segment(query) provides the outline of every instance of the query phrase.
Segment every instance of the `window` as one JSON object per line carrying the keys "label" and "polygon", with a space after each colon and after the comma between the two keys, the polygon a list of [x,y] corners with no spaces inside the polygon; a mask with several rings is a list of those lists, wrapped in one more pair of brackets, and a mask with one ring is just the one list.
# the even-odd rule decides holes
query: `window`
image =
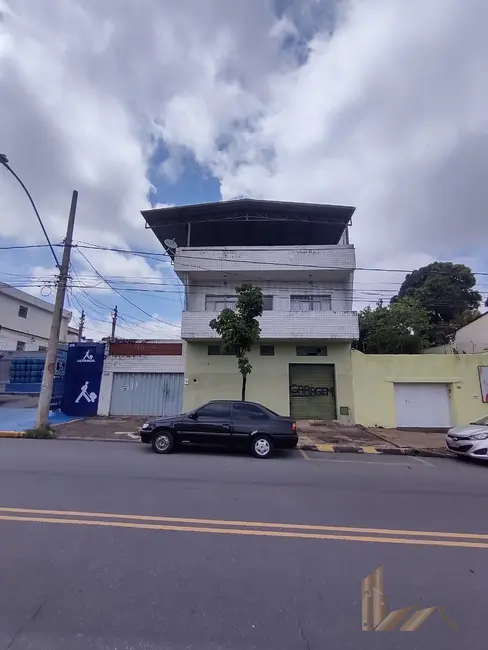
{"label": "window", "polygon": [[327,349],[325,346],[321,347],[311,346],[297,346],[296,351],[297,356],[327,356]]}
{"label": "window", "polygon": [[219,312],[226,308],[234,309],[236,305],[237,299],[237,295],[207,295],[205,298],[205,311],[217,311]]}
{"label": "window", "polygon": [[[205,311],[214,311],[221,312],[223,309],[228,308],[235,309],[237,302],[237,295],[205,295]],[[273,311],[273,295],[263,295],[263,311]]]}
{"label": "window", "polygon": [[26,343],[22,341],[17,341],[16,348],[17,351],[24,351],[25,349]]}
{"label": "window", "polygon": [[18,317],[23,318],[27,318],[28,308],[24,306],[19,306],[18,313]]}
{"label": "window", "polygon": [[199,409],[196,413],[198,419],[203,418],[226,419],[230,419],[231,415],[230,410],[230,402],[211,402]]}
{"label": "window", "polygon": [[266,295],[264,296],[263,297],[263,311],[272,311],[273,309],[273,296],[271,295]]}
{"label": "window", "polygon": [[331,311],[331,295],[291,295],[291,311],[309,312],[310,311]]}
{"label": "window", "polygon": [[260,348],[260,355],[263,356],[274,356],[274,346],[272,345],[261,345]]}
{"label": "window", "polygon": [[247,403],[243,403],[235,402],[234,405],[234,417],[237,419],[248,419],[259,420],[268,419],[268,416],[262,409],[255,405]]}
{"label": "window", "polygon": [[209,356],[229,355],[233,354],[229,352],[223,352],[220,345],[209,345],[207,350]]}
{"label": "window", "polygon": [[47,347],[45,346],[38,346],[38,351],[43,352],[47,351]]}

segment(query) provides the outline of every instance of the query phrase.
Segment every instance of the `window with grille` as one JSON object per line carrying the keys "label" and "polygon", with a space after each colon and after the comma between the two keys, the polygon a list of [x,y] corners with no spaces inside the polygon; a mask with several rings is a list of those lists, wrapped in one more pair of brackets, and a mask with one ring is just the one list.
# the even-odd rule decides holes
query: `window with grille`
{"label": "window with grille", "polygon": [[291,311],[309,312],[310,311],[331,311],[331,295],[291,295]]}
{"label": "window with grille", "polygon": [[320,347],[314,346],[296,346],[296,352],[297,356],[327,356],[327,347],[325,346]]}
{"label": "window with grille", "polygon": [[[206,295],[205,300],[205,311],[215,311],[220,312],[226,308],[235,309],[237,302],[237,295]],[[263,311],[269,311],[273,310],[273,295],[265,295],[263,298]]]}
{"label": "window with grille", "polygon": [[236,305],[237,301],[237,295],[207,295],[205,298],[205,311],[214,311],[221,312],[223,309],[228,308],[234,309]]}
{"label": "window with grille", "polygon": [[208,355],[211,356],[227,355],[230,356],[233,354],[229,352],[223,352],[221,346],[219,345],[209,345],[208,348]]}

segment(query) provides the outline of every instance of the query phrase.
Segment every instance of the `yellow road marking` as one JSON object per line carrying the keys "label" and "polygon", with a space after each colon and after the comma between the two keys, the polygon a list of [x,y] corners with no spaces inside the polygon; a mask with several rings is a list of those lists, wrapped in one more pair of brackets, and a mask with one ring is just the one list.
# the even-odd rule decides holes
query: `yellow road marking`
{"label": "yellow road marking", "polygon": [[262,530],[258,530],[231,528],[191,527],[171,525],[146,524],[140,523],[93,520],[48,518],[38,517],[21,517],[0,515],[0,520],[7,521],[95,526],[100,527],[115,527],[161,531],[193,532],[197,533],[279,537],[305,539],[328,540],[351,541],[373,543],[383,543],[407,545],[437,546],[463,548],[478,548],[488,549],[488,543],[419,539],[406,539],[391,537],[377,537],[341,535]]}
{"label": "yellow road marking", "polygon": [[[420,531],[412,530],[330,526],[325,525],[295,524],[268,522],[261,522],[230,520],[222,520],[142,515],[73,511],[0,507],[0,512],[10,513],[18,515],[34,515],[38,516],[51,515],[62,517],[69,517],[107,519],[115,519],[150,522],[160,522],[166,524],[185,524],[190,525],[197,524],[209,526],[245,527],[290,530],[321,531],[328,532],[354,534],[407,536],[443,538],[450,539],[482,540],[488,542],[488,534],[474,533],[455,533],[432,531]],[[31,519],[21,516],[12,519],[30,521]],[[56,519],[54,521],[68,521],[68,519]],[[192,530],[182,526],[182,530]],[[96,525],[96,521],[92,522],[87,521]],[[5,519],[1,514],[0,519]]]}
{"label": "yellow road marking", "polygon": [[379,453],[374,446],[363,446],[362,449],[364,454],[377,454]]}
{"label": "yellow road marking", "polygon": [[324,452],[334,452],[334,445],[330,444],[324,444],[317,444],[315,445],[317,449],[318,450]]}
{"label": "yellow road marking", "polygon": [[23,437],[23,432],[15,431],[6,431],[0,430],[0,437],[7,438],[16,438]]}

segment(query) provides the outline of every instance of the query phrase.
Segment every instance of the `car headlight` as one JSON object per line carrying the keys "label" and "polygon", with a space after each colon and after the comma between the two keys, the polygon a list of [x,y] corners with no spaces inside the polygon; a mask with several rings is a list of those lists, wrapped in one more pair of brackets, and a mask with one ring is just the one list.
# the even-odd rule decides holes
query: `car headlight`
{"label": "car headlight", "polygon": [[150,428],[150,424],[147,422],[142,425],[142,429],[148,429]]}
{"label": "car headlight", "polygon": [[469,440],[483,440],[488,439],[488,433],[481,433],[477,434],[474,434],[470,436],[469,435]]}

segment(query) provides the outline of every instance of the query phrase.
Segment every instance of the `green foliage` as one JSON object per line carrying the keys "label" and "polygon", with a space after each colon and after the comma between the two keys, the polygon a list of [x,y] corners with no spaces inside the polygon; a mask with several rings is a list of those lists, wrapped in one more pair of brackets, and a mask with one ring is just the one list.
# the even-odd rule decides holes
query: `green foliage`
{"label": "green foliage", "polygon": [[39,439],[50,439],[54,438],[53,431],[49,428],[32,428],[34,429],[29,429],[24,432],[23,436],[24,438]]}
{"label": "green foliage", "polygon": [[393,305],[398,299],[409,298],[415,299],[427,313],[429,318],[428,342],[432,345],[439,345],[448,343],[459,328],[472,320],[479,314],[478,309],[481,302],[481,294],[474,289],[476,280],[470,268],[464,265],[447,262],[434,262],[407,275],[396,298],[391,299]]}
{"label": "green foliage", "polygon": [[242,378],[242,384],[241,399],[245,400],[247,377],[252,371],[252,367],[247,356],[253,344],[259,340],[260,334],[260,329],[257,317],[261,316],[263,311],[263,295],[260,288],[249,284],[244,284],[236,289],[237,297],[236,311],[228,308],[223,310],[218,317],[210,321],[210,327],[222,337],[222,350],[226,353],[236,355],[238,368]]}
{"label": "green foliage", "polygon": [[380,301],[376,308],[367,307],[359,313],[360,340],[357,348],[365,353],[374,354],[413,354],[420,353],[423,348],[427,346],[428,342],[429,319],[428,315],[416,301],[410,298],[398,299],[388,306],[383,306]]}

